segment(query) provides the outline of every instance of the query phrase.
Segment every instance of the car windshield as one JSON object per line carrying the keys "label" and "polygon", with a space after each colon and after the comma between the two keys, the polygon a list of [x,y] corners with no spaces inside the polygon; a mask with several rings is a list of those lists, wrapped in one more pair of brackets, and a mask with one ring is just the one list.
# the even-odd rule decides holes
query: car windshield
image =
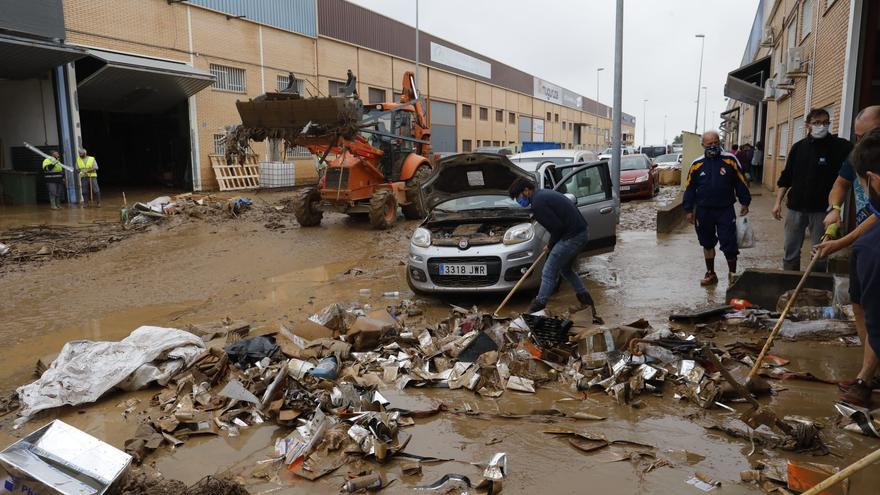
{"label": "car windshield", "polygon": [[515,163],[519,163],[532,162],[537,161],[541,163],[550,162],[554,163],[556,165],[562,165],[574,163],[574,157],[564,157],[542,156],[540,157],[528,157],[518,158],[511,160]]}
{"label": "car windshield", "polygon": [[600,154],[612,154],[613,150],[612,148],[607,148]]}
{"label": "car windshield", "polygon": [[660,156],[655,159],[656,162],[677,162],[679,154],[673,153],[671,154],[665,154]]}
{"label": "car windshield", "polygon": [[496,209],[517,208],[521,207],[516,202],[507,196],[497,195],[476,195],[448,200],[436,205],[435,210],[443,212],[458,212],[481,209]]}
{"label": "car windshield", "polygon": [[621,170],[642,170],[648,168],[648,162],[646,158],[642,156],[626,156],[621,158]]}

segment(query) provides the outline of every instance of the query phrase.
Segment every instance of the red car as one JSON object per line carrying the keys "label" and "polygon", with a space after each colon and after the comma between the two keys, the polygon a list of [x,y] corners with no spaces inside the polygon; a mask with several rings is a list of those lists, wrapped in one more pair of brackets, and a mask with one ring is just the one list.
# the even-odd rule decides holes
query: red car
{"label": "red car", "polygon": [[658,193],[660,188],[659,173],[657,166],[647,155],[643,154],[621,156],[620,185],[620,195],[622,199],[641,198],[651,198]]}

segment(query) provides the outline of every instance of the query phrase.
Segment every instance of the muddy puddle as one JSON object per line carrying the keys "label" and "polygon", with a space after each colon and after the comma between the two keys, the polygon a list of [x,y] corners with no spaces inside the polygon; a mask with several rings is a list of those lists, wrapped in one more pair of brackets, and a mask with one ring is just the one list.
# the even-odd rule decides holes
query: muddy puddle
{"label": "muddy puddle", "polygon": [[[291,217],[285,229],[266,229],[262,217],[218,224],[195,223],[146,234],[74,260],[57,260],[21,274],[0,276],[1,304],[0,388],[7,391],[30,380],[36,359],[57,352],[65,342],[76,339],[119,340],[139,325],[181,326],[229,318],[251,322],[254,333],[277,330],[279,324],[298,320],[335,301],[352,301],[378,308],[400,301],[382,293],[398,291],[402,298],[414,298],[406,286],[403,262],[414,222],[403,222],[383,233],[340,215],[328,215],[319,229],[298,229]],[[761,458],[789,458],[844,466],[877,447],[877,441],[834,428],[836,386],[802,381],[774,382],[782,391],[764,401],[781,414],[806,416],[821,422],[833,455],[823,457],[759,450],[749,457],[750,442],[703,429],[701,420],[732,420],[739,415],[718,409],[707,412],[686,401],[675,401],[669,389],[660,397],[641,395],[641,407],[621,406],[605,393],[584,393],[554,384],[529,395],[510,391],[494,400],[461,390],[382,388],[392,407],[427,409],[442,403],[452,410],[522,414],[552,407],[607,417],[602,421],[566,422],[557,418],[506,419],[449,412],[421,420],[402,430],[413,437],[405,451],[450,460],[423,464],[421,476],[404,475],[397,461],[378,467],[395,481],[383,493],[411,493],[414,486],[430,483],[451,472],[479,479],[482,469],[471,463],[487,461],[494,452],[507,452],[510,466],[503,493],[701,493],[684,482],[699,470],[722,482],[718,494],[763,493],[739,482],[739,473]],[[671,197],[666,187],[657,200],[626,202],[615,252],[579,261],[578,267],[609,325],[647,318],[657,329],[667,325],[670,311],[723,300],[727,281],[707,290],[697,283],[704,269],[692,230],[657,236],[652,229],[657,205]],[[239,437],[194,437],[177,449],[162,448],[148,458],[148,464],[166,477],[192,484],[207,475],[239,475],[252,493],[338,493],[349,469],[345,466],[315,483],[301,480],[282,486],[249,476],[255,465],[270,456],[276,439],[289,433],[289,429],[266,424],[243,429]],[[119,448],[137,427],[136,416],[158,389],[129,393],[114,393],[92,405],[54,411],[13,432],[9,417],[0,418],[0,445],[5,445],[56,416]],[[645,473],[641,464],[587,454],[544,432],[552,427],[570,427],[656,446],[657,452],[688,451],[697,456]],[[852,377],[859,364],[859,349],[819,342],[779,342],[773,353],[791,359],[789,367],[835,381]],[[493,311],[499,296],[420,297],[428,320],[446,315],[450,303]],[[871,469],[854,478],[850,494],[870,494],[880,482],[880,470]],[[778,264],[776,252],[744,252],[742,265],[769,268]],[[551,301],[551,309],[562,310],[576,303],[573,292],[564,286]],[[781,246],[781,231],[759,222],[761,241]],[[523,311],[530,301],[527,294],[514,298],[510,312]],[[141,401],[126,420],[121,403],[132,398]],[[739,335],[715,335],[720,344],[738,341]]]}

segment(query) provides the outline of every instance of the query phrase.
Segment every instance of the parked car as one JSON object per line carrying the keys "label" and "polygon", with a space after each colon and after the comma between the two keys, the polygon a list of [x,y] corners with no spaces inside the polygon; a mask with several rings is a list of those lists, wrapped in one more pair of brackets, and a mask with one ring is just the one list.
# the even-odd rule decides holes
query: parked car
{"label": "parked car", "polygon": [[520,163],[541,163],[549,161],[558,166],[570,165],[576,163],[597,161],[597,157],[594,152],[587,150],[549,149],[545,150],[541,150],[518,153],[510,156],[510,160],[515,164]]}
{"label": "parked car", "polygon": [[[407,262],[407,280],[411,289],[418,293],[471,292],[502,292],[510,290],[546,246],[550,236],[534,219],[530,208],[524,208],[508,197],[507,190],[514,180],[521,177],[536,181],[538,187],[551,188],[565,193],[577,206],[589,223],[590,241],[585,252],[591,254],[612,251],[616,242],[616,229],[619,216],[619,202],[610,176],[608,163],[599,161],[558,165],[548,160],[532,171],[519,167],[506,157],[496,154],[472,153],[452,156],[437,162],[433,174],[421,185],[421,198],[429,214],[412,235]],[[542,265],[524,283],[524,287],[533,289],[539,285]]]}
{"label": "parked car", "polygon": [[672,152],[677,153],[682,153],[683,151],[683,144],[673,144],[672,147]]}
{"label": "parked car", "polygon": [[639,149],[639,153],[647,155],[650,158],[654,158],[658,156],[672,152],[671,146],[657,145],[653,146],[643,146]]}
{"label": "parked car", "polygon": [[[610,160],[614,148],[607,148],[597,157],[601,160]],[[628,155],[637,153],[635,149],[631,147],[621,147],[621,156]]]}
{"label": "parked car", "polygon": [[668,153],[654,158],[654,163],[661,167],[669,167],[676,168],[680,167],[682,159],[682,153]]}
{"label": "parked car", "polygon": [[646,155],[642,154],[630,155],[621,158],[620,183],[620,194],[622,199],[637,198],[651,198],[659,192],[660,185],[659,176],[659,171],[656,164]]}
{"label": "parked car", "polygon": [[513,150],[508,147],[477,147],[474,152],[489,153],[495,153],[507,156],[513,155]]}

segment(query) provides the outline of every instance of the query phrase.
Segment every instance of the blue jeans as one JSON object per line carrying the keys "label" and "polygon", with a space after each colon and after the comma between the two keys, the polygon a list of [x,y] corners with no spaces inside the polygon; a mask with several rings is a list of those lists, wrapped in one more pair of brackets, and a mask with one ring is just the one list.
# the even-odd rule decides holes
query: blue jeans
{"label": "blue jeans", "polygon": [[558,241],[548,255],[542,272],[540,289],[536,298],[537,303],[546,305],[556,286],[557,279],[560,275],[567,280],[578,294],[585,293],[586,289],[578,276],[571,267],[576,258],[584,249],[588,241],[588,232],[584,232],[573,237]]}
{"label": "blue jeans", "polygon": [[81,178],[82,194],[85,202],[89,202],[93,198],[99,205],[101,202],[101,194],[97,179],[96,177],[88,177],[82,176]]}

